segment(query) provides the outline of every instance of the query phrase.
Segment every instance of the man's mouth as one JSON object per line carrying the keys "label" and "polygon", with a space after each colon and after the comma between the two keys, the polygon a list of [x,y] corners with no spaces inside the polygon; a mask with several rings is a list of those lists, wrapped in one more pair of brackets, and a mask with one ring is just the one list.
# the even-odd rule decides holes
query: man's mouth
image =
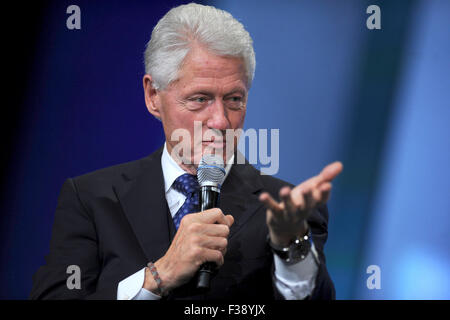
{"label": "man's mouth", "polygon": [[226,144],[226,140],[218,139],[214,139],[210,140],[204,140],[202,141],[202,145],[212,147],[219,148],[223,148]]}

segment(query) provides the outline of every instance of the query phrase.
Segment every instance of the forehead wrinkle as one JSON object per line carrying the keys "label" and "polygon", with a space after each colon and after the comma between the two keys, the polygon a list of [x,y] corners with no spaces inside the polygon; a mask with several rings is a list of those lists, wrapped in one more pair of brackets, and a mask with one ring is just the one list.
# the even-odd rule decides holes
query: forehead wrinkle
{"label": "forehead wrinkle", "polygon": [[223,92],[239,88],[246,90],[245,74],[241,70],[233,68],[227,68],[230,72],[224,72],[224,69],[212,68],[207,67],[205,68],[197,67],[192,69],[188,68],[181,76],[179,79],[183,89],[191,90],[202,89],[206,91],[211,90],[218,90]]}
{"label": "forehead wrinkle", "polygon": [[219,56],[201,47],[197,46],[190,50],[180,70],[179,84],[181,84],[183,89],[190,87],[195,82],[209,86],[220,86],[222,88],[235,81],[241,81],[246,90],[246,76],[244,63],[241,58]]}
{"label": "forehead wrinkle", "polygon": [[198,65],[191,69],[184,70],[183,75],[186,76],[192,76],[192,80],[200,80],[205,79],[205,81],[224,81],[229,82],[227,81],[242,80],[246,75],[238,68],[234,68],[230,66],[226,67],[225,66],[221,67],[199,66]]}

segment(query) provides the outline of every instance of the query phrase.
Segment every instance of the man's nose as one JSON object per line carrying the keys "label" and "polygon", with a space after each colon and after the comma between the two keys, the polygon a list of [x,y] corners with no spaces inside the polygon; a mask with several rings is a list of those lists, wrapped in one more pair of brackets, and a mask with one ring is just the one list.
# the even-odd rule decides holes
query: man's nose
{"label": "man's nose", "polygon": [[221,130],[225,130],[230,128],[230,123],[228,117],[227,111],[222,101],[218,100],[216,100],[213,104],[209,106],[209,117],[206,124],[207,124],[208,128]]}

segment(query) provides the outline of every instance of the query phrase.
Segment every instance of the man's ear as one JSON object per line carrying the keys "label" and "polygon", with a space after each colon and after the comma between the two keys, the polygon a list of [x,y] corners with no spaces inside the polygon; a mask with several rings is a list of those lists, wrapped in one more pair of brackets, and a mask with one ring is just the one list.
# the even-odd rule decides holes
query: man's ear
{"label": "man's ear", "polygon": [[146,105],[149,112],[158,119],[161,120],[160,107],[161,109],[160,97],[158,92],[153,86],[153,80],[151,76],[147,74],[143,76],[143,85]]}

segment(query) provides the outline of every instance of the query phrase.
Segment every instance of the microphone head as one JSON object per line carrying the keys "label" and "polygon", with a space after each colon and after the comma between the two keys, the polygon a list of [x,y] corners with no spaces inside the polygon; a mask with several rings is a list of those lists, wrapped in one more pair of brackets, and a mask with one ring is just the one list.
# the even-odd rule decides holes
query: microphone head
{"label": "microphone head", "polygon": [[212,186],[216,187],[220,189],[221,186],[225,178],[225,174],[224,163],[223,158],[219,156],[209,154],[205,154],[202,158],[198,167],[197,172],[197,177],[200,187],[207,186]]}

